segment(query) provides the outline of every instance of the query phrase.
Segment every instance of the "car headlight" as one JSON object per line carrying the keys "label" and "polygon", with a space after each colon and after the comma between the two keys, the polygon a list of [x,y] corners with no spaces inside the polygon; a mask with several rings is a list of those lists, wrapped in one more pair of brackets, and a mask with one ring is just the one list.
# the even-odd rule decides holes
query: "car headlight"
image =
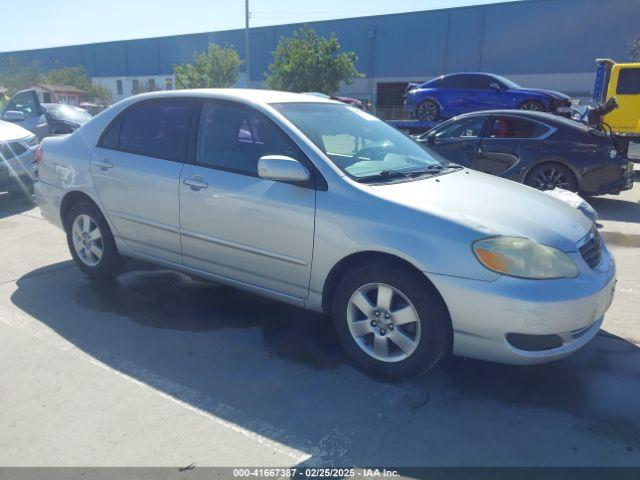
{"label": "car headlight", "polygon": [[520,278],[535,279],[573,278],[578,277],[579,272],[575,262],[565,253],[557,249],[537,243],[526,238],[505,236],[498,236],[479,240],[473,243],[473,250],[480,263],[490,270],[506,275]]}

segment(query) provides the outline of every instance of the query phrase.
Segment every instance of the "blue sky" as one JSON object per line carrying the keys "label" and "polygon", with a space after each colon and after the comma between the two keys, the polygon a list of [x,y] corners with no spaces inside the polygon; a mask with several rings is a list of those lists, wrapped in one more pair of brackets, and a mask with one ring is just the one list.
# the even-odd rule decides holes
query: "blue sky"
{"label": "blue sky", "polygon": [[[0,51],[10,51],[85,43],[221,30],[244,27],[244,0],[21,0],[5,0],[2,6],[4,21],[0,30]],[[435,9],[478,4],[497,3],[503,0],[292,0],[250,0],[251,26],[258,26],[409,11]],[[22,19],[25,21],[7,21],[10,19]]]}

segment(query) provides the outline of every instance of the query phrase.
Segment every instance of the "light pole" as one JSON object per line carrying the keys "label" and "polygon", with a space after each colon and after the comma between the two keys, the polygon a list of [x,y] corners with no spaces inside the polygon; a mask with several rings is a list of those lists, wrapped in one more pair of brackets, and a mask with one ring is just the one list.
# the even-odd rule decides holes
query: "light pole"
{"label": "light pole", "polygon": [[250,88],[250,51],[249,28],[249,20],[250,16],[249,7],[249,0],[245,0],[245,56],[246,86]]}

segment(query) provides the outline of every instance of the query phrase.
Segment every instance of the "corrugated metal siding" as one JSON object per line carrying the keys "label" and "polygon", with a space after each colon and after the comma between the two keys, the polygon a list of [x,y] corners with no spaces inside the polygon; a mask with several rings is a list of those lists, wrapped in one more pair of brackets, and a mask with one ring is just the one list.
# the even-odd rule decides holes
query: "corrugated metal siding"
{"label": "corrugated metal siding", "polygon": [[[359,58],[357,67],[370,78],[426,78],[451,71],[482,70],[506,74],[572,73],[593,71],[596,56],[624,60],[629,39],[638,34],[638,20],[640,16],[640,0],[530,0],[510,3],[307,23],[323,35],[335,32],[345,50],[355,50]],[[170,75],[173,65],[191,61],[194,52],[204,51],[210,42],[233,45],[244,56],[244,30],[227,31],[25,51],[0,54],[0,58],[9,55],[41,62],[44,68],[84,65],[91,76]],[[251,79],[261,80],[271,60],[271,54],[281,36],[287,36],[302,24],[286,25],[251,29]]]}

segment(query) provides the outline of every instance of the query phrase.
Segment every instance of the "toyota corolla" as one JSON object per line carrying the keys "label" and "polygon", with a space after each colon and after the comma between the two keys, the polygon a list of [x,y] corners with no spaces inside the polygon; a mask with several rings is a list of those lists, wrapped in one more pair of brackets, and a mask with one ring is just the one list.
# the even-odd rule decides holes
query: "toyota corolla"
{"label": "toyota corolla", "polygon": [[348,105],[306,95],[242,89],[157,92],[131,97],[108,109],[68,136],[44,139],[35,194],[45,217],[66,231],[70,251],[78,267],[92,278],[116,275],[127,257],[141,259],[330,315],[344,347],[358,367],[390,377],[406,377],[427,371],[447,353],[510,364],[532,364],[558,359],[576,351],[594,337],[611,302],[616,279],[614,261],[592,222],[571,207],[530,187],[461,167],[438,156],[368,113]]}

